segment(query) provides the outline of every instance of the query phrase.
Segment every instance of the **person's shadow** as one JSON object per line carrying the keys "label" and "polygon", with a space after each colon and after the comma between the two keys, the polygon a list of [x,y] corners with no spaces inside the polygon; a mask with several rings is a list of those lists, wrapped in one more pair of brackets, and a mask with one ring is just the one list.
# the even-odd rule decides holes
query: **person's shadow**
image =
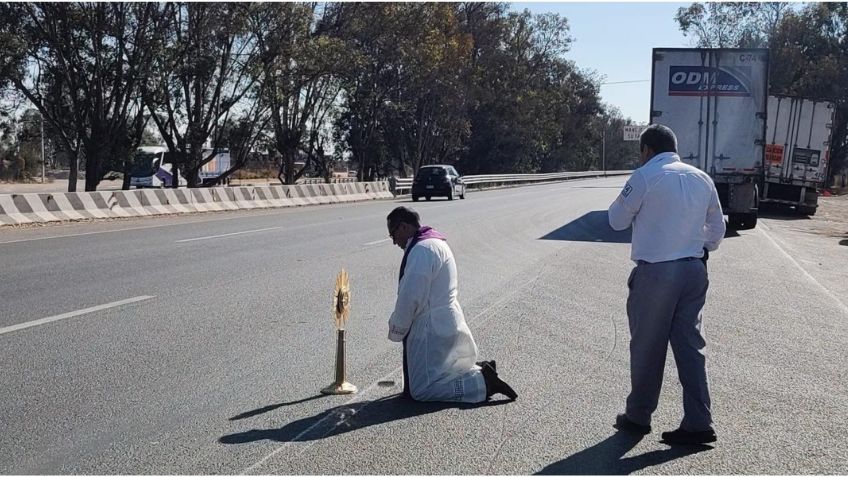
{"label": "person's shadow", "polygon": [[591,211],[561,227],[548,233],[540,238],[540,240],[552,240],[594,242],[621,243],[630,243],[632,230],[629,228],[623,231],[616,231],[611,228],[609,224],[608,212],[605,210],[599,210],[595,211]]}
{"label": "person's shadow", "polygon": [[678,458],[712,449],[712,447],[704,445],[678,446],[673,446],[666,450],[654,451],[632,457],[622,458],[625,454],[636,446],[644,436],[619,431],[595,445],[572,455],[562,460],[551,464],[539,471],[536,475],[626,475],[648,467],[661,464]]}
{"label": "person's shadow", "polygon": [[[618,243],[631,243],[632,237],[632,227],[622,231],[614,231],[609,224],[609,216],[607,210],[595,210],[588,213],[539,238],[539,240],[553,240],[587,242]],[[731,238],[740,236],[736,231],[727,226],[724,238]]]}
{"label": "person's shadow", "polygon": [[222,436],[218,441],[224,444],[240,444],[263,440],[282,442],[295,442],[316,440],[353,431],[371,426],[436,412],[447,409],[469,409],[506,404],[512,401],[507,400],[489,401],[477,404],[455,403],[420,402],[395,395],[376,400],[357,402],[328,409],[316,415],[291,422],[278,429],[253,429],[248,431]]}

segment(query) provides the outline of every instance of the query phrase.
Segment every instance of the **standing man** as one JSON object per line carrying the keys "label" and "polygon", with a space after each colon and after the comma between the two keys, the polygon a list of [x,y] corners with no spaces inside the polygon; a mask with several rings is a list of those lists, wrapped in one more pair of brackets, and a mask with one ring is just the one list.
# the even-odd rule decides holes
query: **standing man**
{"label": "standing man", "polygon": [[413,209],[401,206],[394,209],[387,217],[388,232],[394,244],[404,250],[400,271],[398,295],[394,311],[389,321],[389,340],[403,343],[404,395],[419,401],[452,401],[474,403],[485,401],[494,394],[501,393],[513,400],[518,396],[510,386],[498,377],[494,361],[477,362],[478,350],[457,299],[457,272],[454,258],[444,236],[430,227],[420,225],[419,215]]}
{"label": "standing man", "polygon": [[626,401],[625,413],[617,415],[616,426],[622,430],[642,434],[651,433],[651,415],[657,409],[668,345],[671,344],[683,390],[684,417],[678,429],[661,435],[668,444],[700,444],[716,441],[706,372],[705,345],[701,315],[708,286],[706,263],[707,252],[716,250],[725,233],[724,219],[715,185],[706,173],[682,162],[677,154],[677,139],[670,128],[660,125],[651,125],[640,136],[641,167],[634,172],[608,211],[610,225],[615,231],[633,227],[631,258],[637,264],[629,276],[627,308],[631,336],[630,351],[631,391]]}

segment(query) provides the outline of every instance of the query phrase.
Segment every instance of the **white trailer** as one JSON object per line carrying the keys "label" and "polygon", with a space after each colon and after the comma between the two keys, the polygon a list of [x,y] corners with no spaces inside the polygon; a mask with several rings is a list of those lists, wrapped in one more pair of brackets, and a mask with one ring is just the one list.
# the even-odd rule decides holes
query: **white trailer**
{"label": "white trailer", "polygon": [[765,180],[760,201],[795,206],[798,212],[813,216],[817,210],[818,188],[825,183],[829,158],[829,149],[835,110],[833,103],[788,96],[770,95],[768,101],[768,114],[765,156]]}
{"label": "white trailer", "polygon": [[[202,184],[214,183],[220,185],[218,177],[231,168],[231,157],[228,149],[215,149],[214,155],[210,161],[202,165],[199,175],[199,179]],[[204,159],[213,154],[212,148],[204,148],[201,155]],[[229,178],[225,182],[229,183]]]}
{"label": "white trailer", "polygon": [[674,131],[678,139],[678,151],[682,160],[706,172],[713,178],[730,227],[736,229],[748,229],[756,227],[760,185],[763,180],[763,171],[768,85],[768,49],[654,48],[653,53],[650,123],[666,125]]}

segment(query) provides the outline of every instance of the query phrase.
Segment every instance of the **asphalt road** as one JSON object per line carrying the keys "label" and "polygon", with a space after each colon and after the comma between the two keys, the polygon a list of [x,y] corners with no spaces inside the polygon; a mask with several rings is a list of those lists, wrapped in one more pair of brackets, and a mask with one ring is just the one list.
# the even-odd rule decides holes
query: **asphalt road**
{"label": "asphalt road", "polygon": [[[447,234],[459,265],[461,303],[484,359],[497,359],[499,372],[520,393],[517,402],[469,406],[410,403],[396,398],[399,388],[376,386],[379,380],[400,380],[400,347],[386,339],[401,252],[388,241],[384,217],[400,200],[273,210],[0,229],[0,473],[7,474],[433,474],[624,474],[749,474],[848,473],[848,353],[844,353],[848,335],[848,249],[832,237],[805,233],[802,225],[779,217],[762,219],[758,229],[731,234],[709,261],[711,285],[705,312],[710,380],[719,441],[715,446],[672,448],[659,442],[659,432],[677,427],[681,414],[681,395],[671,352],[653,433],[639,440],[616,432],[611,425],[626,396],[629,380],[625,282],[629,269],[629,234],[608,230],[605,211],[624,181],[622,177],[470,193],[467,200],[414,203],[425,221]],[[348,327],[348,377],[361,391],[354,396],[320,397],[318,391],[332,381],[335,343],[330,311],[335,275],[341,267],[349,271],[353,289],[352,314]]]}

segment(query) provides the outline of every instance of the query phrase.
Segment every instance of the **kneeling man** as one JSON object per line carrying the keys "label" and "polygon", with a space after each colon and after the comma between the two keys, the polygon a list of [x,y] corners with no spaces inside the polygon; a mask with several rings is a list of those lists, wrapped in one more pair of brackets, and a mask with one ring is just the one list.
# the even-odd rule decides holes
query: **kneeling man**
{"label": "kneeling man", "polygon": [[455,260],[444,236],[430,227],[420,225],[420,217],[413,209],[401,206],[393,210],[387,217],[388,232],[394,244],[404,250],[400,271],[398,295],[394,311],[389,321],[389,340],[403,343],[404,394],[417,401],[450,401],[476,403],[484,401],[496,393],[503,394],[513,400],[518,396],[510,386],[499,378],[494,361],[477,362],[478,350],[457,298],[457,273]]}

